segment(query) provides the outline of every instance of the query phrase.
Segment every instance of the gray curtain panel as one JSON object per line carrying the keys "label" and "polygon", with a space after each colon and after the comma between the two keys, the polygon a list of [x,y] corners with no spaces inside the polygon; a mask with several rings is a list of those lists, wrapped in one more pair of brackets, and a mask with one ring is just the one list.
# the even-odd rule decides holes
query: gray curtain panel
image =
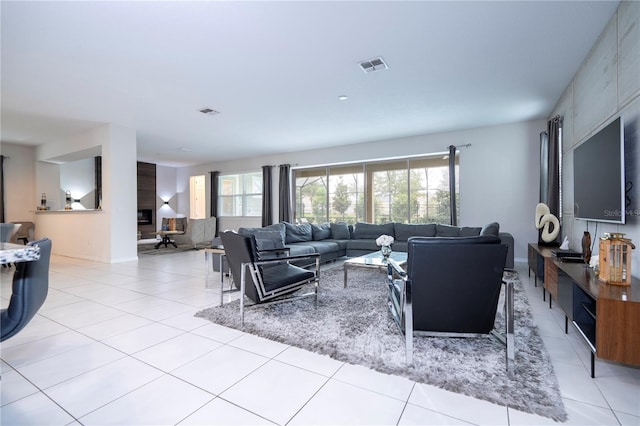
{"label": "gray curtain panel", "polygon": [[102,188],[102,157],[97,155],[94,159],[95,167],[94,166],[95,176],[95,189],[94,208],[101,208]]}
{"label": "gray curtain panel", "polygon": [[545,131],[540,133],[540,171],[539,194],[539,202],[546,204],[548,196],[547,193],[548,187],[547,183],[548,179],[548,160],[549,138],[548,133]]}
{"label": "gray curtain panel", "polygon": [[291,222],[292,218],[291,200],[290,177],[290,164],[284,164],[279,166],[279,222]]}
{"label": "gray curtain panel", "polygon": [[[211,171],[210,174],[210,217],[218,217],[218,182],[220,171]],[[218,226],[216,226],[216,231],[215,236],[218,236]]]}
{"label": "gray curtain panel", "polygon": [[453,226],[457,226],[456,198],[455,187],[455,164],[456,146],[452,145],[449,148],[449,182],[450,204],[450,224]]}
{"label": "gray curtain panel", "polygon": [[262,166],[263,176],[262,216],[262,227],[270,226],[273,222],[273,204],[272,181],[272,168],[271,164],[266,166]]}
{"label": "gray curtain panel", "polygon": [[0,155],[0,223],[5,223],[5,210],[4,193],[5,195],[4,187],[5,183],[4,182],[4,164],[5,156]]}
{"label": "gray curtain panel", "polygon": [[548,155],[547,170],[548,174],[547,179],[547,190],[546,188],[547,198],[546,203],[549,207],[551,213],[561,220],[560,191],[560,170],[561,166],[560,159],[561,142],[560,137],[562,126],[562,118],[557,116],[548,122]]}

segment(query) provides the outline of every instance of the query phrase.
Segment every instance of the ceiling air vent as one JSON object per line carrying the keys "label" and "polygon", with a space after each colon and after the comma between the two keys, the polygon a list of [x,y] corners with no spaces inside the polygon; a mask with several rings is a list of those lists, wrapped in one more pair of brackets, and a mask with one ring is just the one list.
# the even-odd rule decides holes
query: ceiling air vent
{"label": "ceiling air vent", "polygon": [[203,108],[199,110],[201,113],[209,115],[215,115],[219,114],[219,112],[215,110],[208,108]]}
{"label": "ceiling air vent", "polygon": [[387,65],[384,61],[382,57],[378,57],[376,58],[360,62],[359,64],[362,70],[366,73],[370,73],[375,71],[379,71],[388,69]]}

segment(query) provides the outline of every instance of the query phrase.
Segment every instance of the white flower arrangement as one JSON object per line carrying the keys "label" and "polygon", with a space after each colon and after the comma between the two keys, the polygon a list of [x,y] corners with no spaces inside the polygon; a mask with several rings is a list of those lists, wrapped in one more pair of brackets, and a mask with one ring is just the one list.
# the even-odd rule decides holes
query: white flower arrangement
{"label": "white flower arrangement", "polygon": [[376,239],[376,244],[379,246],[388,246],[392,245],[394,241],[394,237],[384,234],[383,234]]}

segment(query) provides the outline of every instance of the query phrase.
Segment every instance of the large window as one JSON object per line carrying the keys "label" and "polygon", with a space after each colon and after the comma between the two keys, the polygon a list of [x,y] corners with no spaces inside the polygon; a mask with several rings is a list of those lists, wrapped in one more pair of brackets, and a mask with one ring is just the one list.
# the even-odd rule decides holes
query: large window
{"label": "large window", "polygon": [[249,172],[251,173],[236,174],[220,176],[219,181],[219,193],[218,206],[219,216],[261,216],[262,212],[262,189],[263,185],[262,172]]}
{"label": "large window", "polygon": [[[439,154],[438,156],[420,157],[344,165],[292,170],[295,183],[295,209],[294,214],[296,220],[318,223],[327,221],[354,224],[360,220],[375,223],[397,222],[406,223],[426,223],[431,222],[450,223],[449,166],[448,159]],[[458,160],[456,156],[456,185],[458,181]],[[456,186],[456,196],[460,192]]]}

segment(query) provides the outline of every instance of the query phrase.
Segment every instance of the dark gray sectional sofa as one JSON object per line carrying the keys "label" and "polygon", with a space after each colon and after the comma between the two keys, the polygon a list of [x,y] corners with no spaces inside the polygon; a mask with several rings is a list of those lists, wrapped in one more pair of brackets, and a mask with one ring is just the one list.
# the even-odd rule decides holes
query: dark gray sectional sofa
{"label": "dark gray sectional sofa", "polygon": [[261,228],[240,228],[237,233],[244,234],[254,234],[259,250],[287,247],[292,255],[319,253],[321,262],[328,262],[344,256],[353,257],[360,256],[381,249],[376,244],[376,239],[381,235],[385,234],[394,237],[393,251],[407,251],[407,239],[413,236],[430,237],[470,237],[484,235],[492,235],[499,236],[502,242],[508,246],[506,268],[514,268],[514,239],[510,233],[500,232],[498,223],[491,223],[482,227],[458,227],[441,224],[405,224],[394,222],[382,224],[376,224],[360,222],[353,226],[340,223],[308,224],[292,224],[284,222]]}

